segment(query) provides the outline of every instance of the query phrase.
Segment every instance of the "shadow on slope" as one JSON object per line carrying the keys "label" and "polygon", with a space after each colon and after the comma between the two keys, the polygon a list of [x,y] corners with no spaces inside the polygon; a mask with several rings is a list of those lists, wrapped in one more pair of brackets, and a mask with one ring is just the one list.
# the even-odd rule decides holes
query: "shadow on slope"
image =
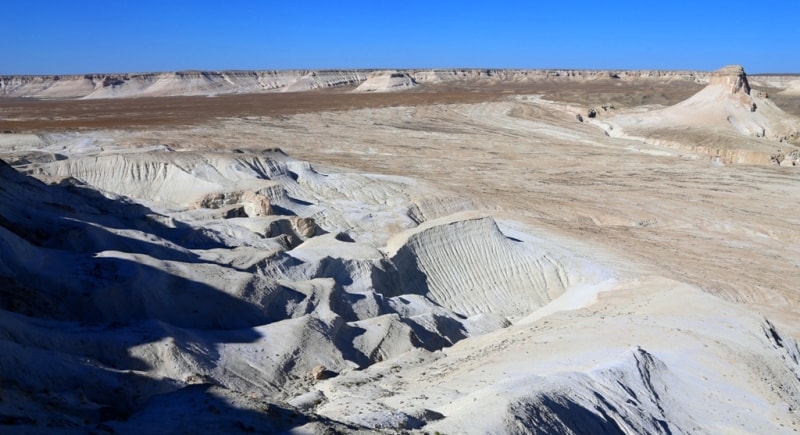
{"label": "shadow on slope", "polygon": [[536,406],[529,403],[523,403],[511,408],[510,412],[516,416],[524,414],[525,418],[517,418],[514,423],[519,424],[519,429],[537,434],[560,433],[587,434],[623,434],[627,433],[600,407],[595,410],[591,410],[564,396],[562,397],[543,397]]}
{"label": "shadow on slope", "polygon": [[50,186],[21,174],[0,160],[0,279],[5,283],[3,308],[37,317],[44,316],[66,321],[95,322],[125,322],[153,318],[176,326],[206,329],[230,329],[248,327],[266,323],[266,317],[259,307],[240,300],[198,279],[191,278],[191,273],[181,270],[181,263],[198,263],[197,255],[189,250],[224,247],[213,235],[170,220],[171,226],[158,221],[151,209],[129,201],[107,197],[87,187],[69,186]]}
{"label": "shadow on slope", "polygon": [[[10,431],[14,433],[72,433],[123,434],[132,433],[165,434],[186,433],[191,428],[199,433],[352,433],[361,429],[351,424],[344,424],[328,418],[270,402],[266,399],[247,396],[209,384],[197,384],[154,395],[143,403],[132,406],[124,395],[118,395],[107,405],[95,404],[92,396],[83,395],[83,390],[76,394],[83,405],[79,410],[57,401],[54,394],[48,391],[26,392],[4,384],[0,396],[5,401],[26,395],[41,399],[50,398],[42,407],[35,409],[24,403],[17,407],[17,413],[11,412],[0,404],[0,431]],[[27,412],[23,416],[18,412],[23,409]]]}
{"label": "shadow on slope", "polygon": [[195,229],[190,226],[154,212],[145,206],[120,197],[110,198],[87,186],[81,185],[74,180],[67,180],[58,185],[47,185],[32,177],[21,174],[0,159],[0,225],[33,245],[45,248],[77,252],[96,252],[111,250],[145,254],[166,260],[185,261],[197,261],[197,256],[188,249],[207,249],[225,246],[210,232]]}
{"label": "shadow on slope", "polygon": [[211,384],[189,386],[175,392],[157,396],[147,403],[142,411],[133,415],[127,422],[112,422],[105,427],[120,433],[138,433],[141,428],[146,427],[151,434],[162,434],[183,433],[189,428],[202,428],[201,433],[349,433],[359,430],[357,426],[343,424],[327,418],[313,414],[305,414],[297,410],[266,401],[262,398],[248,397],[212,386]]}
{"label": "shadow on slope", "polygon": [[[170,393],[198,380],[179,378],[190,370],[203,370],[219,359],[218,344],[253,342],[262,336],[254,327],[268,322],[268,311],[191,276],[194,270],[181,271],[181,261],[201,266],[190,249],[223,246],[212,236],[178,223],[165,223],[147,207],[109,197],[79,186],[49,186],[21,174],[0,160],[0,400],[0,428],[39,431],[47,427],[79,432],[88,428],[102,432],[104,422],[125,420],[141,411],[151,397]],[[256,427],[286,427],[265,424],[281,417],[259,416]],[[238,415],[230,405],[226,414]],[[222,402],[216,409],[227,410]]]}

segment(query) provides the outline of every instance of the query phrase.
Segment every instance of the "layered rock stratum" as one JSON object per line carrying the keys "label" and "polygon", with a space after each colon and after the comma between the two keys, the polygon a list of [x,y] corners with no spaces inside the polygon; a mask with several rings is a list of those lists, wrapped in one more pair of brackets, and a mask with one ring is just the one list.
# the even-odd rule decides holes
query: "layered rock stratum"
{"label": "layered rock stratum", "polygon": [[360,92],[389,91],[413,88],[417,84],[461,84],[475,82],[485,85],[495,83],[533,83],[541,81],[555,81],[560,82],[594,80],[613,78],[624,82],[656,80],[689,80],[702,82],[707,80],[706,73],[683,71],[594,71],[572,70],[504,70],[482,69],[445,69],[441,70],[399,70],[395,71],[349,70],[209,71],[190,71],[157,73],[15,76],[0,76],[0,96],[44,98],[84,98],[89,99],[131,97],[237,94],[272,92],[298,92],[329,88],[355,89]]}

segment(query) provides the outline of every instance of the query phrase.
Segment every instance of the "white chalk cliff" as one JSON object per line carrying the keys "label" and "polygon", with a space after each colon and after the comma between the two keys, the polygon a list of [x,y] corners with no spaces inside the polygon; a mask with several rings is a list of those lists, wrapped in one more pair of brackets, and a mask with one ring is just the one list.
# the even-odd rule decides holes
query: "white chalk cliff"
{"label": "white chalk cliff", "polygon": [[402,90],[406,90],[414,87],[418,85],[413,77],[404,72],[393,71],[387,72],[375,72],[370,74],[366,80],[355,89],[356,92],[388,92]]}

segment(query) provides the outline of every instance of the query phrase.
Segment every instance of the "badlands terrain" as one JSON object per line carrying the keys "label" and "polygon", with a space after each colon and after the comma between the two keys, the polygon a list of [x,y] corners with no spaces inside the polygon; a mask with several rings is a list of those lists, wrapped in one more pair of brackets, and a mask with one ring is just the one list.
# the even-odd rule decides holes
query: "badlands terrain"
{"label": "badlands terrain", "polygon": [[9,433],[665,433],[794,433],[800,430],[800,216],[800,75],[746,75],[740,66],[728,66],[714,72],[454,70],[206,72],[64,76],[0,77],[0,432]]}

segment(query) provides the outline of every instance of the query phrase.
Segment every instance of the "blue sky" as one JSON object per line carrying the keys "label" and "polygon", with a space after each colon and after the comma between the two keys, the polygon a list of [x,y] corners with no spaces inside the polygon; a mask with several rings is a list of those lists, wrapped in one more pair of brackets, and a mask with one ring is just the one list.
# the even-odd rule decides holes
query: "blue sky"
{"label": "blue sky", "polygon": [[731,63],[743,64],[748,72],[800,72],[800,0],[724,1],[665,1],[659,2],[618,0],[482,1],[259,1],[252,0],[180,1],[53,1],[3,0],[0,5],[0,74],[45,74],[240,69],[405,68],[475,67],[480,68],[675,69],[712,70]]}

